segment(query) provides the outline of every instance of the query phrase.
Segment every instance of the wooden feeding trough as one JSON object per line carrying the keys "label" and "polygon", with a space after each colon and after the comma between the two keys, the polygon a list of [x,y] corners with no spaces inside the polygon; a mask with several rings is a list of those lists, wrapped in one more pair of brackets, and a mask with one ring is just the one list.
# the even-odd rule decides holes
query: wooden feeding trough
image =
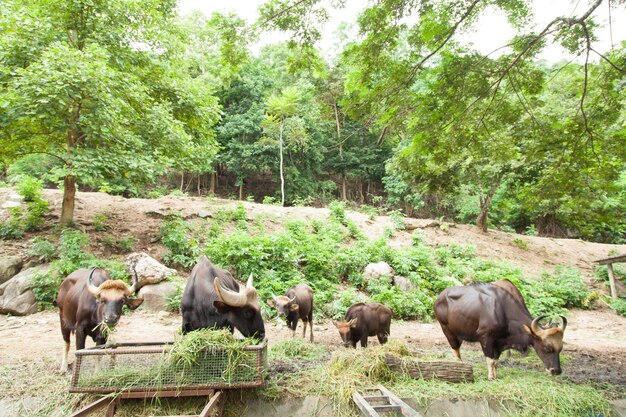
{"label": "wooden feeding trough", "polygon": [[611,293],[611,297],[614,299],[618,298],[617,286],[616,285],[614,272],[612,264],[622,262],[626,262],[626,254],[614,256],[594,261],[600,265],[607,265]]}
{"label": "wooden feeding trough", "polygon": [[222,390],[229,389],[258,387],[262,385],[267,367],[267,341],[263,340],[259,345],[247,346],[241,349],[232,349],[227,346],[208,346],[191,359],[183,359],[172,355],[172,343],[164,342],[130,343],[120,343],[101,348],[93,348],[76,351],[76,359],[70,389],[72,393],[103,394],[107,396],[74,413],[71,417],[86,416],[103,407],[108,406],[108,416],[113,416],[121,399],[199,396],[206,396],[210,400],[198,416],[208,416],[211,411],[218,410],[219,416],[223,407]]}

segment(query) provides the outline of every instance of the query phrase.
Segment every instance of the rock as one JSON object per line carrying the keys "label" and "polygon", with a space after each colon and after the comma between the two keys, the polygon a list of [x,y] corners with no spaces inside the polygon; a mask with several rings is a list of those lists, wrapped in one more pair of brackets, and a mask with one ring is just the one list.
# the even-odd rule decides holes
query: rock
{"label": "rock", "polygon": [[1,208],[5,209],[9,209],[18,207],[22,206],[20,202],[12,201],[6,201],[6,202],[2,204]]}
{"label": "rock", "polygon": [[402,276],[396,275],[394,276],[393,277],[393,284],[401,289],[401,290],[406,292],[418,289],[419,288],[408,279]]}
{"label": "rock", "polygon": [[203,218],[212,217],[212,213],[206,210],[202,209],[197,212],[198,217]]}
{"label": "rock", "polygon": [[157,311],[163,311],[167,310],[167,298],[173,296],[177,291],[178,286],[170,281],[164,281],[154,285],[147,285],[141,288],[138,294],[139,297],[144,299],[142,306],[150,310]]}
{"label": "rock", "polygon": [[23,315],[36,313],[38,309],[38,304],[32,289],[32,279],[36,274],[45,272],[49,269],[48,265],[24,270],[0,286],[0,313],[4,314]]}
{"label": "rock", "polygon": [[23,264],[21,258],[17,256],[0,256],[0,284],[5,282],[17,274],[21,269]]}
{"label": "rock", "polygon": [[394,273],[394,272],[390,265],[383,261],[376,263],[371,263],[366,266],[363,273],[364,278],[365,282],[380,278],[382,276],[388,277],[390,281]]}
{"label": "rock", "polygon": [[168,277],[177,273],[176,270],[167,267],[158,262],[158,261],[145,253],[131,253],[125,257],[125,262],[128,268],[132,272],[134,269],[137,273],[139,280],[140,287],[144,285],[151,285],[160,283]]}
{"label": "rock", "polygon": [[626,399],[619,399],[621,400],[616,400],[612,402],[613,410],[613,414],[617,417],[626,417]]}

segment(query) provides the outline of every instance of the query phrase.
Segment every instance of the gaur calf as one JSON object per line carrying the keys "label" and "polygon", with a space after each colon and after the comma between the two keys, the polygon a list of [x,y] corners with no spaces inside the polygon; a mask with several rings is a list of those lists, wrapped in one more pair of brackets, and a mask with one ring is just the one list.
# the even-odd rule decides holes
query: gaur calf
{"label": "gaur calf", "polygon": [[292,330],[292,337],[295,336],[295,332],[299,320],[303,321],[303,328],[302,337],[305,338],[307,323],[310,330],[310,341],[314,342],[313,327],[313,291],[307,284],[301,283],[297,285],[290,287],[283,296],[277,296],[273,295],[273,300],[267,300],[268,305],[277,309],[277,314],[279,317],[284,316],[288,327]]}
{"label": "gaur calf", "polygon": [[390,326],[392,313],[390,309],[379,303],[358,303],[351,306],[347,311],[345,315],[344,321],[332,322],[338,329],[343,342],[344,346],[351,346],[356,348],[356,344],[360,341],[362,347],[367,347],[368,339],[369,336],[377,336],[379,343],[384,344],[387,342],[390,331]]}

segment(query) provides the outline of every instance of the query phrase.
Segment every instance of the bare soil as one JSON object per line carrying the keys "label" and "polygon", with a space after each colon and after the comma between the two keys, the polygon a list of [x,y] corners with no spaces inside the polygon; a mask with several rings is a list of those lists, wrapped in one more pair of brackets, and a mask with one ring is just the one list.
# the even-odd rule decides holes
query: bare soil
{"label": "bare soil", "polygon": [[[587,242],[576,239],[560,239],[526,236],[491,230],[485,235],[472,226],[443,223],[425,219],[406,219],[407,230],[394,233],[391,245],[401,246],[410,244],[413,230],[420,230],[427,244],[434,246],[453,243],[475,245],[477,256],[509,262],[532,276],[557,265],[571,265],[579,268],[590,278],[595,261],[615,253],[626,253],[626,245],[613,245]],[[126,199],[101,193],[78,192],[76,200],[75,220],[77,225],[92,237],[90,249],[100,255],[108,255],[109,249],[101,241],[105,234],[120,236],[131,235],[137,239],[135,250],[144,251],[159,259],[165,251],[159,241],[159,230],[164,216],[170,213],[180,213],[184,218],[194,221],[213,216],[221,208],[236,206],[236,201],[190,197],[165,197],[158,199]],[[626,319],[606,309],[573,312],[566,331],[564,353],[571,358],[564,368],[566,376],[576,381],[593,381],[626,387]],[[44,311],[27,317],[0,316],[0,365],[10,366],[15,363],[43,359],[60,360],[62,345],[57,312]],[[153,313],[140,310],[122,318],[115,334],[119,341],[166,341],[175,338],[181,323],[180,315],[171,313]],[[281,207],[243,202],[249,219],[262,219],[268,232],[279,229],[286,219],[312,220],[328,218],[329,210],[306,207]],[[399,339],[416,349],[449,351],[447,343],[437,323],[410,322],[392,323],[391,338]],[[348,215],[369,238],[379,238],[393,222],[391,218],[382,215],[371,221],[368,215],[350,211]],[[330,322],[320,322],[314,326],[315,342],[328,346],[331,351],[342,349],[337,331]],[[46,190],[45,195],[51,206],[47,229],[38,235],[51,234],[60,214],[62,195],[59,190]],[[27,250],[32,246],[29,240],[36,235],[30,234],[20,241],[0,242],[0,254],[20,255],[28,262]],[[270,345],[291,337],[291,332],[283,325],[273,321],[267,323],[267,333]],[[104,213],[108,230],[99,232],[94,231],[94,216]],[[0,206],[15,193],[10,189],[0,189]],[[294,367],[307,366],[295,362],[276,366]],[[464,345],[462,349],[477,350],[478,345]],[[599,291],[607,291],[601,284],[595,284]],[[378,344],[374,337],[369,343]],[[186,277],[187,271],[180,271]]]}

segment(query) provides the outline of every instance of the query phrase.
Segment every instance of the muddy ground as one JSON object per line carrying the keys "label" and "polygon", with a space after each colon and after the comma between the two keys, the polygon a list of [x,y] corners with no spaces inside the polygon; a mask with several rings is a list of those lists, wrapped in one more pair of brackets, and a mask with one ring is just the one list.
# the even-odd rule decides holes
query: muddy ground
{"label": "muddy ground", "polygon": [[[564,377],[579,382],[611,383],[626,390],[626,319],[618,316],[610,310],[580,311],[573,312],[569,319],[569,324],[565,333],[563,354],[569,357],[564,366]],[[60,335],[58,314],[51,310],[24,317],[0,316],[0,366],[31,361],[60,361],[63,343]],[[157,313],[138,310],[122,318],[115,334],[115,340],[122,342],[171,341],[180,329],[181,318],[177,313]],[[415,321],[392,322],[391,338],[402,341],[418,354],[422,351],[439,352],[447,358],[453,358],[447,343],[437,323],[423,323]],[[342,345],[337,331],[329,320],[314,325],[315,343],[326,345],[331,352],[340,349],[346,349]],[[291,338],[291,331],[281,322],[273,320],[265,324],[270,348],[277,342]],[[274,371],[293,371],[311,365],[305,361],[296,361],[289,363],[276,363]],[[518,356],[514,354],[508,366],[522,366],[541,371],[540,359],[520,362],[515,360]],[[478,344],[465,344],[461,350],[479,350]],[[376,338],[370,338],[369,344],[378,345]],[[297,338],[301,336],[301,326],[296,331]],[[88,338],[88,347],[94,343]],[[72,351],[75,344],[72,339]]]}

